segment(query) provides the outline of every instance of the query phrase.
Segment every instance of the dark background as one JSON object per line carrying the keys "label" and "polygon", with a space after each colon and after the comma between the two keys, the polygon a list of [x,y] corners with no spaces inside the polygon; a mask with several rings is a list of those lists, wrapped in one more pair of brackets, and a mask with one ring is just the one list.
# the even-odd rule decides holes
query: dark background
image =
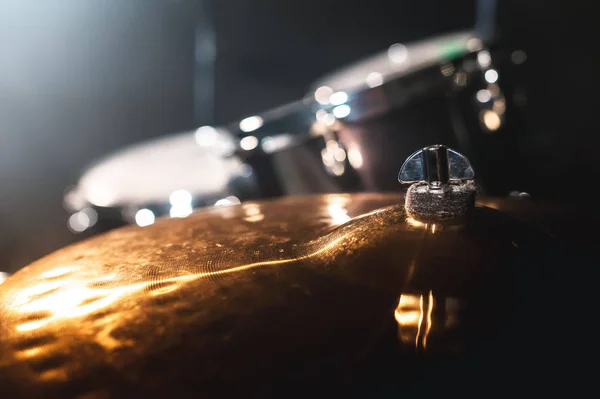
{"label": "dark background", "polygon": [[[206,2],[188,0],[0,0],[0,252],[0,271],[12,271],[74,240],[67,227],[61,200],[66,187],[75,183],[84,166],[120,147],[152,137],[193,128],[201,124],[229,122],[302,97],[311,82],[338,67],[384,49],[394,42],[405,42],[440,33],[472,27],[475,22],[475,1],[418,0],[412,1],[225,0]],[[498,11],[499,30],[504,44],[509,50],[524,49],[528,56],[522,82],[528,113],[522,146],[533,165],[546,172],[530,176],[560,190],[585,185],[596,173],[597,120],[598,66],[596,7],[590,2],[510,1],[502,1]],[[216,37],[214,71],[206,70],[207,81],[198,86],[194,79],[195,35],[198,21]],[[214,101],[194,107],[194,84],[204,90],[202,98]]]}

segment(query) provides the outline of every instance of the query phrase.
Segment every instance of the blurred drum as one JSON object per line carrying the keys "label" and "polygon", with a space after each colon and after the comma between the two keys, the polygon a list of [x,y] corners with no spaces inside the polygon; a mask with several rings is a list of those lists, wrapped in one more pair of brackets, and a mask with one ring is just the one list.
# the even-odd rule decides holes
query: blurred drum
{"label": "blurred drum", "polygon": [[[76,187],[67,194],[65,204],[72,213],[68,223],[72,231],[81,232],[96,224],[94,231],[103,231],[126,223],[151,224],[158,216],[185,217],[194,209],[202,206],[235,204],[245,200],[295,194],[376,191],[395,191],[399,188],[389,176],[395,176],[399,167],[398,160],[406,158],[415,149],[436,141],[445,143],[468,155],[479,172],[478,183],[490,194],[506,194],[511,188],[504,183],[513,175],[497,156],[510,157],[510,135],[505,132],[507,105],[499,85],[498,72],[492,68],[491,55],[473,32],[461,32],[405,45],[395,43],[388,50],[328,76],[315,83],[305,99],[217,128],[205,125],[195,131],[167,137],[128,148],[98,163],[83,174]],[[502,174],[494,173],[501,166]]]}
{"label": "blurred drum", "polygon": [[259,176],[258,181],[268,182],[268,195],[346,191],[385,191],[399,189],[389,178],[397,172],[399,159],[405,159],[414,148],[424,147],[431,142],[448,143],[470,157],[479,172],[477,181],[488,194],[505,195],[511,190],[516,174],[503,160],[516,158],[511,144],[513,132],[507,123],[508,105],[499,83],[499,72],[492,67],[492,55],[471,31],[443,36],[405,45],[395,43],[386,51],[329,75],[313,85],[310,96],[302,102],[244,119],[238,124],[229,126],[228,130],[241,137],[240,156],[265,176]]}
{"label": "blurred drum", "polygon": [[[167,215],[174,217],[185,217],[191,213],[192,209],[221,202],[240,203],[235,194],[243,198],[253,197],[255,189],[251,171],[238,158],[228,156],[233,150],[234,142],[221,129],[205,128],[197,131],[178,134],[140,144],[123,150],[90,167],[82,176],[76,186],[68,191],[64,200],[65,208],[72,212],[67,224],[73,232],[80,233],[94,227],[93,233],[132,223],[143,225],[152,224],[156,217]],[[206,148],[209,143],[211,148]]]}

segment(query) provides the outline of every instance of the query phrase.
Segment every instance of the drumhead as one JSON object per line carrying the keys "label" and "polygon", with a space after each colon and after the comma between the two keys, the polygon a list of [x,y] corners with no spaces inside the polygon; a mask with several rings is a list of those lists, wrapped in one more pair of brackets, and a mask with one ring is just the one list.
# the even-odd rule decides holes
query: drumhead
{"label": "drumhead", "polygon": [[184,190],[193,195],[216,195],[227,192],[227,186],[231,178],[245,172],[243,163],[238,159],[224,156],[224,152],[228,151],[228,145],[225,133],[213,128],[204,127],[194,132],[189,132],[173,135],[132,146],[118,152],[100,161],[87,170],[81,177],[75,190],[76,197],[96,206],[107,207],[117,207],[127,205],[141,205],[149,203],[167,203],[171,194],[178,190]]}

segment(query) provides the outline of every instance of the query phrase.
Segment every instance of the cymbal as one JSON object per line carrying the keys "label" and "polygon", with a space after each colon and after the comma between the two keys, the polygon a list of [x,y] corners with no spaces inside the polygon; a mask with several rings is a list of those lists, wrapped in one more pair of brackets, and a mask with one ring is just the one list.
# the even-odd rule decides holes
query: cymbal
{"label": "cymbal", "polygon": [[469,372],[479,384],[500,376],[483,367],[509,360],[513,371],[530,365],[553,334],[538,335],[535,343],[518,333],[526,322],[532,334],[547,321],[547,312],[534,306],[550,292],[541,275],[557,258],[558,245],[549,237],[533,231],[497,210],[478,205],[470,220],[461,224],[423,223],[407,217],[401,194],[333,194],[290,198],[203,209],[184,219],[164,219],[146,227],[124,227],[57,251],[14,274],[0,288],[0,385],[9,397],[91,397],[170,396],[286,394],[290,396],[312,393],[406,392],[423,389],[428,378],[450,382]]}

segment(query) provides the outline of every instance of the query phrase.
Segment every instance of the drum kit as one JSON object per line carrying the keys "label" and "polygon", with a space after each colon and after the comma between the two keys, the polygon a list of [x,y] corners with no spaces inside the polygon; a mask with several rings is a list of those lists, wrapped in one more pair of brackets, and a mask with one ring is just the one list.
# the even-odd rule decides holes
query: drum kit
{"label": "drum kit", "polygon": [[399,159],[405,159],[414,149],[438,142],[452,146],[471,158],[479,172],[479,184],[490,195],[508,194],[513,177],[504,163],[495,156],[502,146],[503,157],[510,157],[511,128],[509,124],[510,110],[500,84],[499,71],[494,69],[490,49],[471,31],[445,35],[409,44],[394,44],[386,51],[356,63],[321,79],[312,86],[305,98],[225,126],[203,126],[193,131],[173,135],[127,148],[91,166],[64,198],[65,207],[72,213],[67,224],[73,232],[91,235],[127,224],[148,225],[161,216],[186,217],[196,208],[213,205],[228,205],[250,200],[300,194],[378,191],[397,191],[398,187],[389,178],[397,173]]}
{"label": "drum kit", "polygon": [[494,67],[494,50],[469,30],[408,44],[393,44],[388,50],[318,80],[303,99],[225,126],[209,126],[129,147],[91,166],[65,195],[69,229],[89,238],[56,252],[13,274],[0,287],[0,388],[10,397],[151,397],[344,395],[348,396],[484,392],[492,386],[507,393],[523,386],[540,389],[541,379],[528,373],[533,369],[546,380],[560,371],[547,349],[567,340],[564,329],[551,328],[556,313],[566,312],[567,301],[556,300],[551,308],[542,304],[568,287],[563,267],[573,258],[560,240],[535,228],[536,214],[523,192],[508,198],[507,194],[518,188],[518,151],[512,147],[511,103],[504,95],[500,70]]}

